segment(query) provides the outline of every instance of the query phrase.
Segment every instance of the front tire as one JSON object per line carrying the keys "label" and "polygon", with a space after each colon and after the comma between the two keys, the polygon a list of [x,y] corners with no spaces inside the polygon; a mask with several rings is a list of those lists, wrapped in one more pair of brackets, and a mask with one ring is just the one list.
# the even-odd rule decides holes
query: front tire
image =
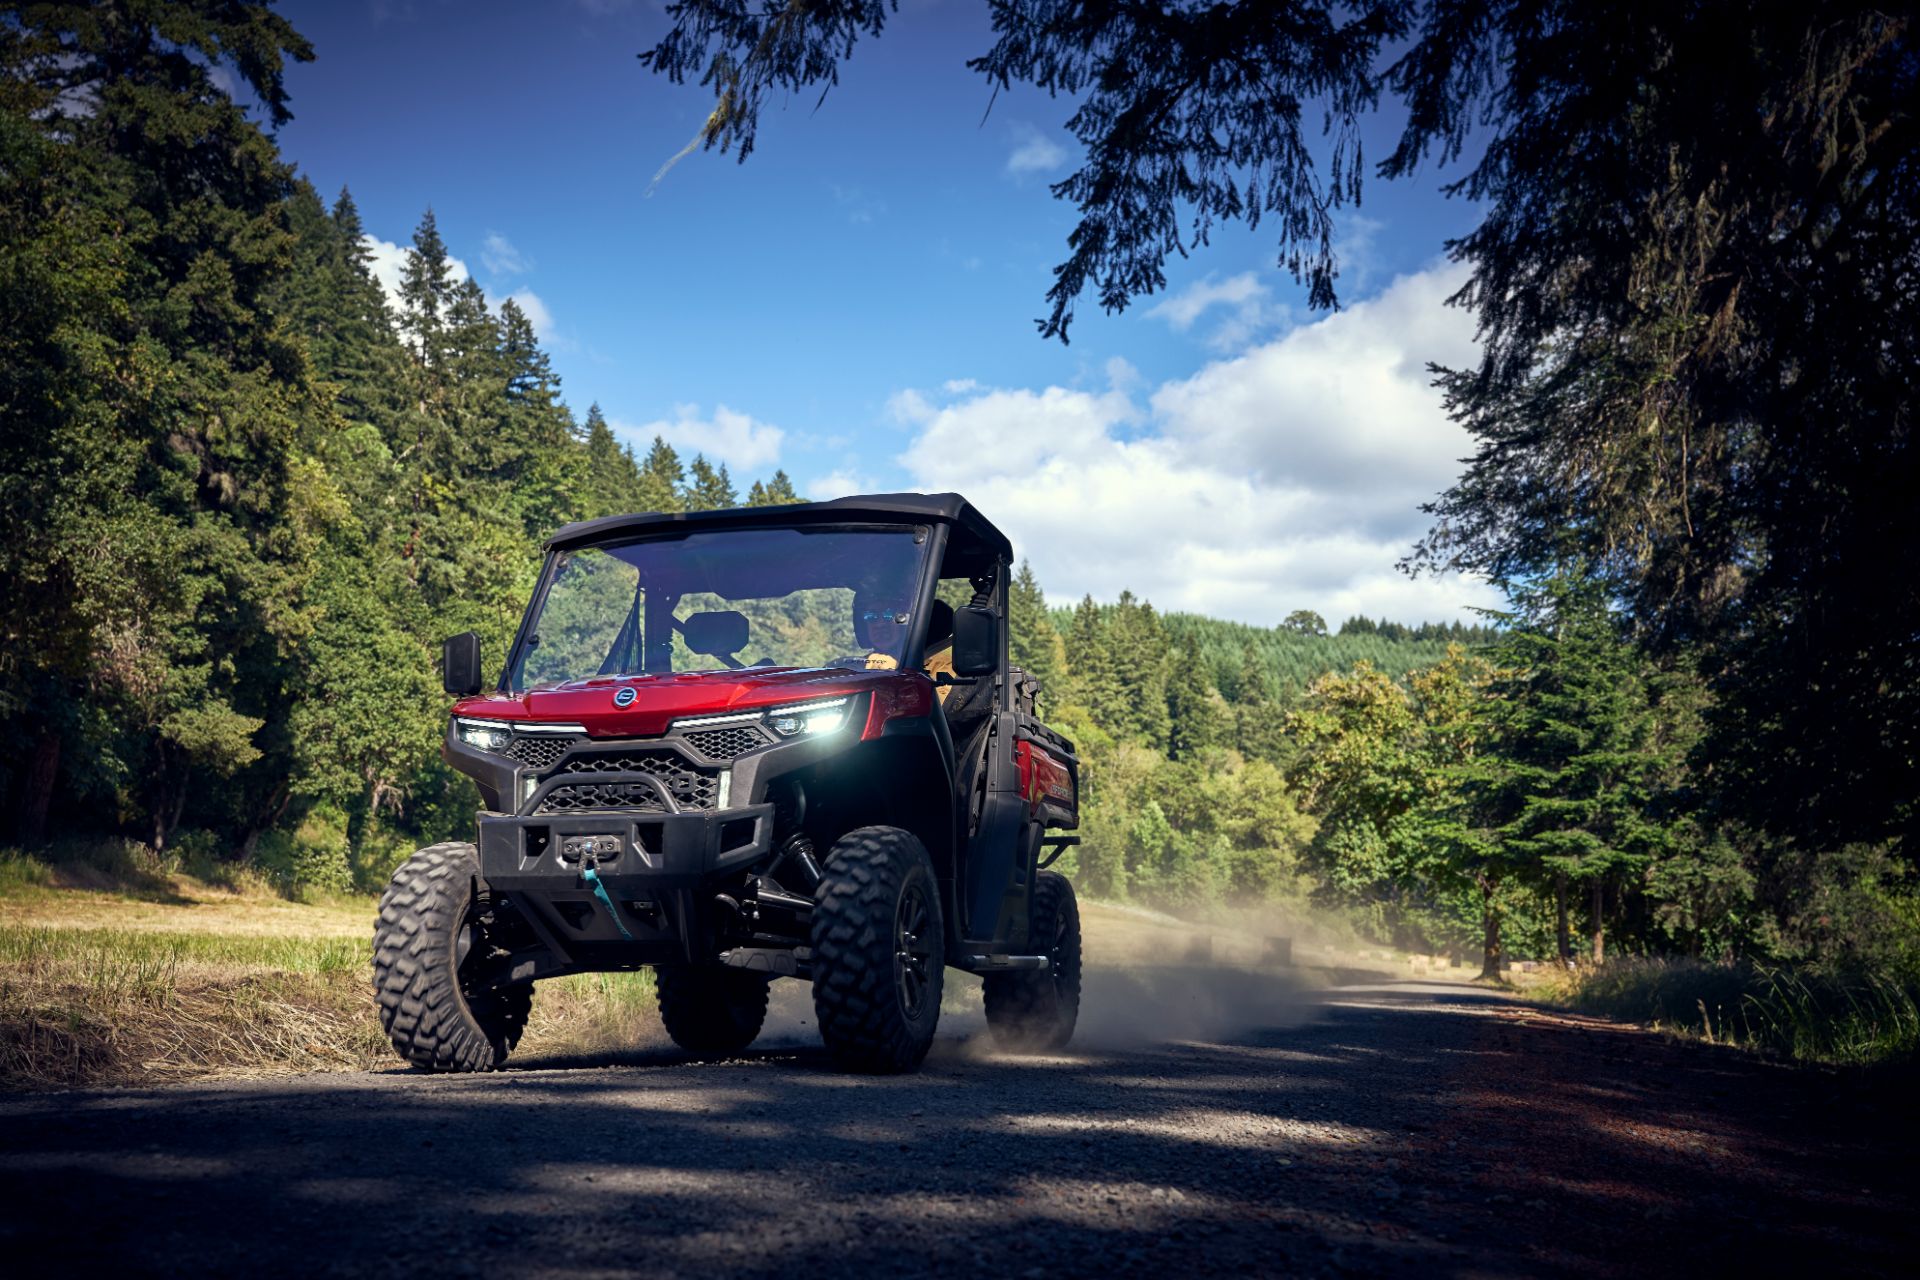
{"label": "front tire", "polygon": [[930,860],[919,839],[902,829],[875,826],[858,829],[839,839],[830,850],[815,895],[811,932],[814,1005],[824,1041],[836,1060],[850,1070],[893,1074],[914,1069],[924,1060],[937,1029],[944,978],[945,942],[938,890]]}
{"label": "front tire", "polygon": [[469,994],[463,983],[463,965],[485,958],[484,928],[475,917],[474,889],[479,871],[477,852],[472,844],[452,842],[421,848],[395,871],[381,899],[374,937],[374,989],[381,1023],[395,1049],[408,1061],[429,1071],[486,1072],[503,1064],[526,1027],[532,1000],[531,984]]}
{"label": "front tire", "polygon": [[1075,1031],[1081,996],[1082,951],[1077,902],[1070,882],[1055,872],[1039,873],[1032,898],[1032,926],[1030,936],[1047,948],[1049,969],[988,975],[983,982],[986,1019],[996,1042],[1004,1049],[1017,1052],[1049,1052],[1065,1048]]}
{"label": "front tire", "polygon": [[679,964],[655,966],[656,996],[664,1028],[675,1043],[687,1052],[702,1056],[726,1056],[742,1051],[760,1034],[769,1002],[769,981],[760,975],[739,969]]}

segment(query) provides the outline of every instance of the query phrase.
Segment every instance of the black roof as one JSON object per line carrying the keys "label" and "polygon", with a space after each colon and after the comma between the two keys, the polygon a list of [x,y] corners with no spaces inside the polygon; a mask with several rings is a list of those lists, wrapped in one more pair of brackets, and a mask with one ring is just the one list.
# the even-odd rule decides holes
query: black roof
{"label": "black roof", "polygon": [[546,541],[549,549],[561,549],[606,540],[609,536],[695,530],[873,522],[896,523],[941,521],[952,525],[963,544],[955,549],[965,552],[967,542],[999,559],[1012,560],[1011,544],[1007,538],[960,494],[895,493],[851,496],[821,502],[676,513],[642,513],[608,516],[563,526]]}

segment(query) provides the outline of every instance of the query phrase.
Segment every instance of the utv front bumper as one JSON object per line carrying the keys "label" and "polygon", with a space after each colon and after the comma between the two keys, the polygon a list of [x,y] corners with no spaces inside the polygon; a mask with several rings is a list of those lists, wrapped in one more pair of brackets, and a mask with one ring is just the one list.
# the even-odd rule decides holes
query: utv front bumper
{"label": "utv front bumper", "polygon": [[[477,821],[481,876],[490,895],[509,900],[566,967],[619,968],[710,957],[714,951],[712,917],[720,883],[769,853],[773,837],[774,805],[764,804],[716,811],[664,813],[611,810],[525,816],[482,813]],[[578,848],[585,837],[594,837],[596,873],[612,905],[601,902],[582,873],[585,858]]]}

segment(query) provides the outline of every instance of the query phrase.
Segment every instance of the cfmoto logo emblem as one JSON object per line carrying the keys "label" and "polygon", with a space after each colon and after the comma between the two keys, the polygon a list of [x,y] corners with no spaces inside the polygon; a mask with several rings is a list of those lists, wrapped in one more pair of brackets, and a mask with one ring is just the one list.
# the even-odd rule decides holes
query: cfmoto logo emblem
{"label": "cfmoto logo emblem", "polygon": [[616,707],[624,708],[629,706],[636,700],[637,692],[632,686],[620,688],[615,694],[613,700]]}

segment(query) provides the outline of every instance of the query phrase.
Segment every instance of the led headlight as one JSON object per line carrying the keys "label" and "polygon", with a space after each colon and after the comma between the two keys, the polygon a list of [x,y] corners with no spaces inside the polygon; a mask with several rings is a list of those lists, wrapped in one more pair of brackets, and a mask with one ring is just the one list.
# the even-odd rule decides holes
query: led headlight
{"label": "led headlight", "polygon": [[844,697],[798,705],[774,708],[769,711],[767,723],[776,733],[784,737],[830,733],[843,727],[848,717],[850,698]]}
{"label": "led headlight", "polygon": [[508,725],[501,722],[456,718],[455,723],[457,734],[463,742],[478,749],[495,752],[504,750],[511,741],[512,733]]}
{"label": "led headlight", "polygon": [[509,722],[455,717],[456,732],[462,741],[471,746],[489,752],[503,752],[515,736],[537,736],[580,737],[586,734],[584,726],[576,723],[526,722]]}
{"label": "led headlight", "polygon": [[770,707],[763,710],[678,719],[672,727],[682,731],[713,729],[764,722],[779,737],[827,734],[842,728],[847,722],[853,700],[849,695],[837,698]]}

